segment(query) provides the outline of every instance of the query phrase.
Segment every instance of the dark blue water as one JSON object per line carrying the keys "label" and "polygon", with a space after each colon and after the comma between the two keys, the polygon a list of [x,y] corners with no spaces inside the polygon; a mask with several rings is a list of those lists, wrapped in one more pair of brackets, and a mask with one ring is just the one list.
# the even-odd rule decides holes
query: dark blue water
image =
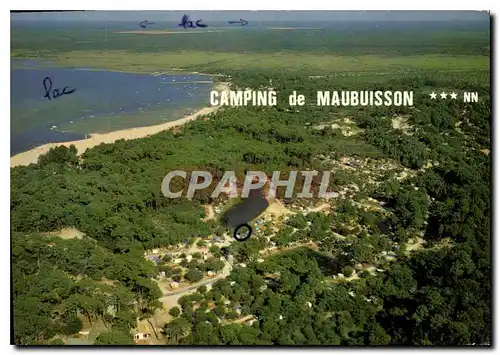
{"label": "dark blue water", "polygon": [[[210,76],[189,74],[171,75],[152,75],[78,69],[54,68],[45,68],[37,67],[37,62],[23,60],[21,64],[27,69],[12,69],[11,74],[11,156],[45,143],[67,141],[84,138],[85,134],[63,133],[57,131],[57,127],[63,124],[67,125],[76,122],[94,122],[102,117],[114,116],[119,121],[121,115],[152,112],[151,116],[159,110],[190,108],[204,105],[208,100],[212,84],[192,83],[198,81],[211,81]],[[66,86],[77,90],[72,94],[49,100],[44,97],[45,91],[42,81],[49,76],[53,83],[53,88],[62,88]],[[148,120],[148,124],[137,122],[136,127],[159,123]],[[173,120],[180,117],[172,117]]]}

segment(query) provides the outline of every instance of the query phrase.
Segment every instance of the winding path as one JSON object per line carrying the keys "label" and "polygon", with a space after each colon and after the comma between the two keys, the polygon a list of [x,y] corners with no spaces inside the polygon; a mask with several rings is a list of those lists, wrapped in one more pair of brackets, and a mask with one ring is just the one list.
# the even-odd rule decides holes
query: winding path
{"label": "winding path", "polygon": [[192,293],[197,290],[198,287],[205,285],[209,290],[213,283],[221,279],[226,278],[230,273],[232,269],[232,264],[226,261],[223,269],[221,274],[211,279],[205,280],[200,281],[196,283],[175,291],[169,292],[164,294],[159,300],[164,306],[169,308],[177,306],[177,302],[179,298],[190,293]]}

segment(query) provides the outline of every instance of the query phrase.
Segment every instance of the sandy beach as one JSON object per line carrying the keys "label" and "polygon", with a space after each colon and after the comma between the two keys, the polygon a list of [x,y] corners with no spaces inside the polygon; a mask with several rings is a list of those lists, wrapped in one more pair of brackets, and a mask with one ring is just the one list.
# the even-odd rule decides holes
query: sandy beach
{"label": "sandy beach", "polygon": [[[83,154],[88,149],[94,147],[102,143],[112,143],[120,139],[126,139],[124,140],[143,138],[177,126],[180,126],[201,116],[215,112],[220,107],[206,107],[191,115],[186,116],[174,121],[152,126],[142,127],[120,130],[108,133],[102,134],[97,133],[91,134],[89,138],[81,140],[56,143],[48,143],[37,147],[28,151],[20,153],[10,158],[10,166],[13,167],[21,165],[28,165],[32,163],[37,163],[39,156],[46,153],[52,148],[59,146],[69,146],[74,145],[77,149],[79,155]],[[229,85],[219,83],[219,89],[228,90]]]}

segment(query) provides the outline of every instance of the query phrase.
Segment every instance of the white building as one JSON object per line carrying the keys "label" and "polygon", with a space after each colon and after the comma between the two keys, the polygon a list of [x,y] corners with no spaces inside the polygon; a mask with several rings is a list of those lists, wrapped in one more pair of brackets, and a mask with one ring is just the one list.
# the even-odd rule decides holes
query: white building
{"label": "white building", "polygon": [[138,340],[143,339],[147,339],[151,337],[151,334],[147,333],[137,333],[134,335],[134,339]]}

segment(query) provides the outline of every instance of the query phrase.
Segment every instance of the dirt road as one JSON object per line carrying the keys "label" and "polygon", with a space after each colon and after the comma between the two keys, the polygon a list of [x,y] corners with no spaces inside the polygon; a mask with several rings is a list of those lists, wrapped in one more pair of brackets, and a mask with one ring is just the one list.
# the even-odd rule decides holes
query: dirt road
{"label": "dirt road", "polygon": [[169,292],[164,293],[163,297],[159,298],[159,301],[163,303],[164,307],[169,309],[175,306],[178,306],[177,302],[179,298],[185,295],[196,292],[197,288],[204,285],[207,286],[207,289],[210,289],[213,283],[219,280],[226,278],[230,273],[232,269],[232,264],[226,261],[222,273],[212,279],[204,280],[184,288],[177,290]]}
{"label": "dirt road", "polygon": [[207,221],[215,218],[215,215],[214,210],[212,205],[209,204],[204,206],[206,215],[203,219],[203,221]]}

